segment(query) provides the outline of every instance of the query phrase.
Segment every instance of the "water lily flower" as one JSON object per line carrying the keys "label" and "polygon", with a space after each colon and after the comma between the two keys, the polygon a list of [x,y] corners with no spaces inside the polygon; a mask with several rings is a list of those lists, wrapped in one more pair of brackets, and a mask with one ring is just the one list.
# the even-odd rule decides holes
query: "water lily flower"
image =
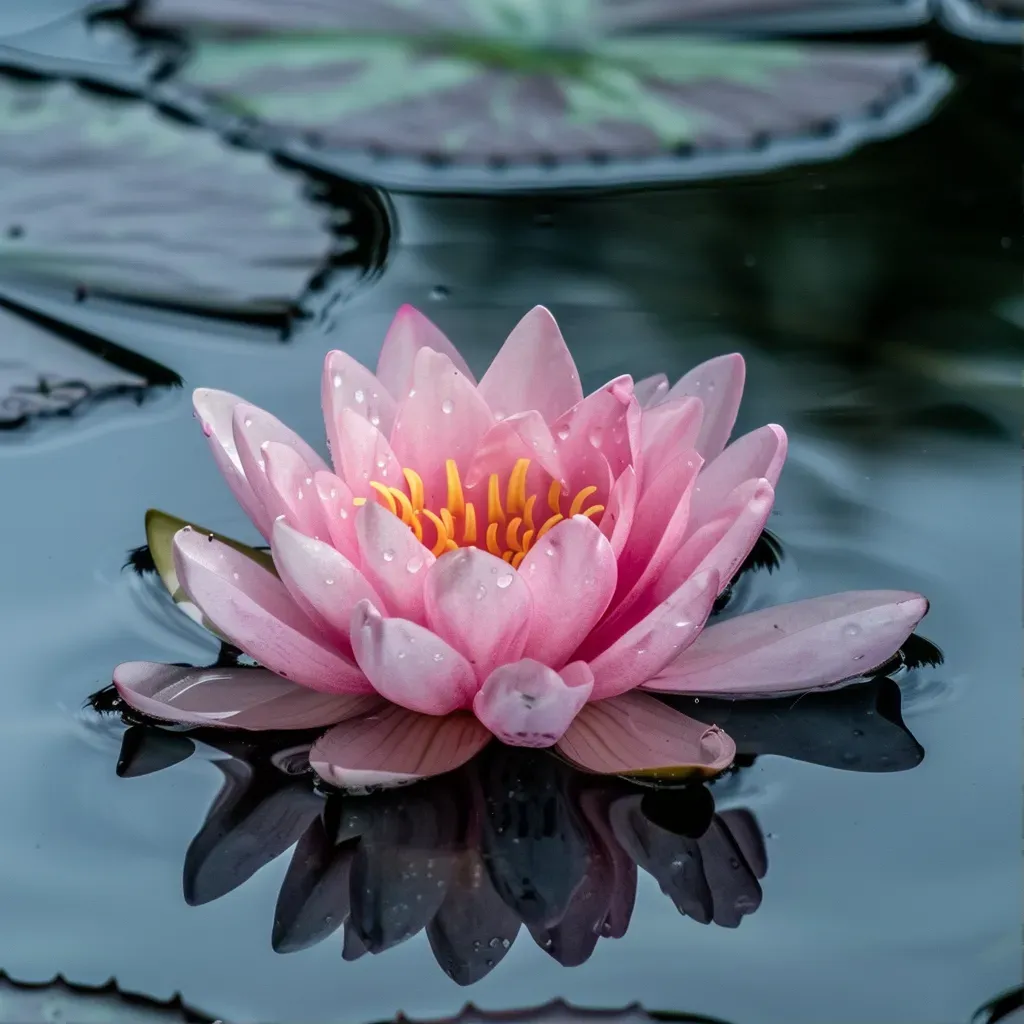
{"label": "water lily flower", "polygon": [[114,682],[129,705],[162,719],[256,729],[334,725],[311,749],[310,761],[321,777],[344,787],[398,784],[452,770],[478,753],[494,737],[509,745],[551,747],[580,768],[601,773],[719,772],[730,764],[736,748],[725,732],[672,710],[648,692],[761,695],[819,688],[861,675],[892,658],[928,608],[921,595],[895,591],[851,592],[765,609],[704,627],[714,602],[736,573],[765,526],[788,445],[784,430],[771,423],[728,443],[740,403],[746,368],[736,353],[705,361],[670,387],[663,375],[636,382],[624,374],[585,397],[574,361],[550,312],[536,306],[516,326],[478,384],[450,340],[408,305],[399,310],[385,338],[375,375],[341,350],[327,354],[320,392],[333,467],[273,415],[226,392],[198,389],[193,402],[215,460],[239,502],[270,544],[272,560],[187,525],[173,536],[173,591],[179,586],[198,614],[263,668],[193,670],[131,662],[116,669]]}

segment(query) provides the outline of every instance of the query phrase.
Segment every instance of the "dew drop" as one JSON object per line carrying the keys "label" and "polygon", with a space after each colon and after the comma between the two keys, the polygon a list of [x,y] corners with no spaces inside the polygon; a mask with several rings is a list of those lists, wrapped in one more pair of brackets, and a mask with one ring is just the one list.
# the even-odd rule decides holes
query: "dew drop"
{"label": "dew drop", "polygon": [[251,427],[253,422],[250,416],[244,419],[244,426],[247,427]]}
{"label": "dew drop", "polygon": [[588,439],[591,445],[596,448],[600,448],[603,440],[602,431],[596,428],[590,432]]}
{"label": "dew drop", "polygon": [[410,390],[408,394],[408,397],[414,397],[416,393],[415,389],[414,388]]}
{"label": "dew drop", "polygon": [[395,554],[394,549],[385,549],[382,553],[383,561],[390,562],[394,560]]}
{"label": "dew drop", "polygon": [[708,392],[713,392],[716,388],[716,384],[714,381],[710,381],[707,385],[706,390]]}
{"label": "dew drop", "polygon": [[383,470],[386,465],[385,459],[382,457],[377,460],[376,464],[377,468]]}
{"label": "dew drop", "polygon": [[686,620],[679,620],[674,623],[677,628],[685,628],[690,625],[690,622]]}
{"label": "dew drop", "polygon": [[330,498],[332,499],[336,499],[337,497],[337,490],[334,488],[332,488],[329,493]]}
{"label": "dew drop", "polygon": [[343,378],[341,374],[336,373],[333,377],[333,386],[336,388],[340,388],[343,383]]}
{"label": "dew drop", "polygon": [[414,556],[409,559],[406,565],[406,568],[409,573],[416,573],[423,567],[423,561],[419,556]]}
{"label": "dew drop", "polygon": [[495,948],[499,945],[499,941],[500,941],[498,937],[493,937],[488,943],[489,948]]}
{"label": "dew drop", "polygon": [[442,403],[441,408],[443,413],[448,414],[452,414],[454,407],[454,403],[449,399],[445,399]]}
{"label": "dew drop", "polygon": [[303,491],[300,487],[297,491],[297,496],[298,500],[303,500],[304,498],[304,493]]}
{"label": "dew drop", "polygon": [[354,392],[353,397],[357,404],[362,404],[365,400],[365,394],[362,389],[358,389]]}
{"label": "dew drop", "polygon": [[349,515],[348,511],[344,508],[340,508],[339,511],[339,517],[342,519],[348,519]]}
{"label": "dew drop", "polygon": [[570,435],[570,431],[568,427],[563,427],[558,430],[557,435],[559,439],[563,441],[567,439]]}
{"label": "dew drop", "polygon": [[333,585],[335,581],[331,578],[325,578],[324,582],[325,582],[326,585]]}
{"label": "dew drop", "polygon": [[379,426],[380,422],[380,417],[375,413],[368,418],[370,422],[374,427]]}
{"label": "dew drop", "polygon": [[400,659],[404,659],[406,656],[406,652],[400,650],[397,654],[397,658]]}
{"label": "dew drop", "polygon": [[553,557],[555,553],[554,546],[549,544],[545,549],[545,554],[549,557]]}
{"label": "dew drop", "polygon": [[501,940],[501,944],[504,949],[508,949],[511,945],[511,940],[504,938]]}
{"label": "dew drop", "polygon": [[433,662],[439,662],[443,661],[444,657],[443,653],[438,652],[433,655]]}
{"label": "dew drop", "polygon": [[484,599],[486,595],[486,588],[482,584],[478,586],[476,593],[476,600],[480,601]]}
{"label": "dew drop", "polygon": [[512,584],[513,580],[512,574],[507,574],[500,577],[496,580],[496,586],[500,589],[506,589]]}
{"label": "dew drop", "polygon": [[854,623],[849,623],[843,629],[844,636],[852,638],[858,636],[861,632],[860,626]]}
{"label": "dew drop", "polygon": [[240,575],[237,571],[233,573],[233,578],[236,580],[240,579]]}

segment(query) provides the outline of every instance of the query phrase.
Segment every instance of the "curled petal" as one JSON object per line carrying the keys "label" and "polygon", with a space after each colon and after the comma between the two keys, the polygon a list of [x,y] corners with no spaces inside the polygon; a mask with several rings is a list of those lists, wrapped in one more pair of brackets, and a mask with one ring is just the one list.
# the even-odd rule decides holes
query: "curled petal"
{"label": "curled petal", "polygon": [[360,670],[340,653],[331,647],[320,632],[293,601],[281,580],[228,546],[186,527],[176,535],[174,549],[176,573],[183,589],[202,611],[230,641],[270,670],[297,683],[328,693],[366,692],[371,689]]}
{"label": "curled petal", "polygon": [[695,448],[707,462],[722,452],[734,426],[742,396],[745,378],[745,364],[742,355],[735,353],[714,358],[697,366],[678,381],[668,392],[668,398],[691,396],[701,399],[704,407],[704,417]]}
{"label": "curled petal", "polygon": [[491,738],[491,734],[474,716],[464,713],[443,716],[426,716],[392,705],[375,714],[351,719],[332,729],[312,745],[309,761],[317,774],[327,781],[342,788],[384,787],[401,785],[453,770],[468,761],[483,749]]}
{"label": "curled petal", "polygon": [[332,452],[336,450],[342,431],[342,411],[348,408],[366,419],[386,436],[390,435],[396,408],[395,400],[376,376],[345,352],[333,350],[325,357],[321,390],[322,407],[326,429]]}
{"label": "curled petal", "polygon": [[608,538],[616,558],[621,556],[626,546],[634,518],[638,496],[638,480],[635,472],[631,466],[616,480],[610,491],[606,508],[601,517],[600,526],[601,532]]}
{"label": "curled petal", "polygon": [[439,558],[427,574],[424,591],[427,621],[433,631],[467,657],[480,680],[484,680],[497,665],[518,659],[522,654],[530,628],[533,604],[530,590],[522,576],[501,559],[477,548],[461,548]]}
{"label": "curled petal", "polygon": [[272,549],[278,573],[294,599],[306,614],[330,636],[348,646],[351,616],[356,605],[364,599],[382,607],[382,600],[360,571],[342,554],[329,545],[300,533],[280,520],[275,525],[272,537]]}
{"label": "curled petal", "polygon": [[388,486],[403,486],[403,479],[400,462],[383,434],[370,422],[347,407],[340,412],[340,429],[336,443],[332,441],[332,452],[338,475],[343,478],[355,497],[373,498],[375,493],[370,481],[375,481]]}
{"label": "curled petal", "polygon": [[399,518],[375,503],[368,503],[358,510],[356,517],[356,529],[364,574],[381,596],[389,613],[416,622],[425,622],[424,597],[424,581],[436,558]]}
{"label": "curled petal", "polygon": [[442,331],[425,316],[412,306],[404,304],[397,312],[386,334],[379,356],[376,377],[384,385],[396,401],[401,401],[413,386],[413,367],[416,355],[421,348],[427,347],[448,357],[457,369],[473,383],[476,381],[462,357]]}
{"label": "curled petal", "polygon": [[582,769],[603,774],[651,774],[665,777],[693,774],[716,774],[730,765],[735,755],[735,743],[717,727],[695,721],[648,696],[634,691],[606,700],[589,703],[582,709],[557,745],[558,752]]}
{"label": "curled petal", "polygon": [[501,418],[532,409],[537,410],[548,423],[553,423],[561,414],[581,401],[583,397],[578,371],[553,316],[546,308],[537,305],[525,315],[511,332],[480,382],[479,392],[497,417]]}
{"label": "curled petal", "polygon": [[191,668],[148,662],[130,662],[119,665],[114,671],[113,682],[123,700],[138,711],[157,719],[198,726],[214,726],[252,730],[279,730],[315,728],[333,724],[366,712],[380,703],[376,695],[333,693],[322,693],[291,682],[265,669],[253,668]]}
{"label": "curled petal", "polygon": [[584,662],[576,662],[565,667],[560,674],[537,661],[526,659],[500,666],[489,675],[473,702],[473,709],[478,719],[500,739],[509,745],[531,747],[549,747],[559,740],[590,696],[593,684],[591,672]]}
{"label": "curled petal", "polygon": [[469,663],[438,636],[413,622],[398,618],[384,618],[370,602],[363,600],[353,611],[351,627],[351,640],[356,660],[378,693],[393,703],[425,715],[444,715],[459,709],[469,707],[477,690],[476,677]]}
{"label": "curled petal", "polygon": [[534,611],[524,651],[529,657],[556,668],[564,664],[603,615],[615,591],[617,572],[615,555],[611,545],[601,532],[588,518],[579,515],[559,523],[532,548],[520,566],[519,573],[532,594]]}
{"label": "curled petal", "polygon": [[888,660],[901,646],[927,611],[927,600],[918,594],[898,591],[856,591],[811,599],[757,611],[708,627],[688,650],[646,685],[648,689],[676,692],[719,693],[731,696],[777,694],[801,691],[831,685],[866,673]]}

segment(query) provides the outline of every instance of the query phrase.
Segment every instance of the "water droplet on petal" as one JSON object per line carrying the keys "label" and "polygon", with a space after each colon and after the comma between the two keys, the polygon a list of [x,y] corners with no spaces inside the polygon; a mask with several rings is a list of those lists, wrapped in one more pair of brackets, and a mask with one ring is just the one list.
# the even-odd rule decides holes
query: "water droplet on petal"
{"label": "water droplet on petal", "polygon": [[858,636],[861,632],[861,627],[854,623],[849,623],[843,629],[844,636],[852,638]]}
{"label": "water droplet on petal", "polygon": [[324,581],[326,585],[333,585],[335,581],[331,578],[325,578],[325,581]]}
{"label": "water droplet on petal", "polygon": [[380,417],[376,413],[372,413],[369,418],[370,423],[375,426],[379,426],[380,422]]}
{"label": "water droplet on petal", "polygon": [[415,389],[410,389],[409,394],[408,392],[408,397],[414,397],[416,393]]}
{"label": "water droplet on petal", "polygon": [[406,564],[406,568],[409,573],[416,573],[423,567],[423,559],[417,556],[411,557]]}
{"label": "water droplet on petal", "polygon": [[335,488],[331,488],[329,495],[331,499],[335,499],[337,496],[337,491]]}
{"label": "water droplet on petal", "polygon": [[341,374],[337,373],[333,375],[333,386],[336,388],[340,388],[343,383],[343,378]]}
{"label": "water droplet on petal", "polygon": [[339,510],[339,517],[342,519],[347,519],[349,515],[348,511],[344,507]]}
{"label": "water droplet on petal", "polygon": [[444,657],[443,653],[438,652],[433,655],[433,662],[439,662],[443,661]]}
{"label": "water droplet on petal", "polygon": [[406,656],[406,652],[400,650],[397,654],[397,658],[400,659],[404,659]]}
{"label": "water droplet on petal", "polygon": [[548,545],[545,549],[545,554],[550,557],[554,557],[555,551],[553,545]]}
{"label": "water droplet on petal", "polygon": [[251,427],[253,422],[250,416],[244,419],[244,426],[247,427]]}
{"label": "water droplet on petal", "polygon": [[304,492],[300,487],[297,491],[297,497],[299,500],[303,500],[304,496]]}
{"label": "water droplet on petal", "polygon": [[240,579],[240,575],[237,571],[233,573],[233,578],[236,580]]}
{"label": "water droplet on petal", "polygon": [[365,400],[365,394],[362,389],[358,389],[354,392],[353,397],[357,404],[362,404]]}
{"label": "water droplet on petal", "polygon": [[386,464],[386,460],[382,457],[377,460],[376,464],[378,469],[384,469]]}
{"label": "water droplet on petal", "polygon": [[390,562],[394,560],[395,554],[393,549],[385,549],[382,553],[383,561]]}
{"label": "water droplet on petal", "polygon": [[559,429],[557,433],[558,438],[563,441],[569,437],[570,433],[570,429],[566,426]]}
{"label": "water droplet on petal", "polygon": [[476,598],[478,601],[483,600],[486,595],[486,588],[482,584],[478,586],[476,593]]}
{"label": "water droplet on petal", "polygon": [[496,581],[496,586],[501,589],[505,589],[511,585],[513,581],[513,577],[512,574],[507,574],[499,577]]}
{"label": "water droplet on petal", "polygon": [[588,439],[591,445],[596,448],[600,448],[603,440],[603,434],[600,428],[595,428],[589,434]]}
{"label": "water droplet on petal", "polygon": [[443,413],[448,414],[452,413],[454,408],[454,403],[449,399],[445,399],[442,403],[441,408]]}
{"label": "water droplet on petal", "polygon": [[679,620],[674,623],[677,628],[685,628],[692,624],[686,620]]}

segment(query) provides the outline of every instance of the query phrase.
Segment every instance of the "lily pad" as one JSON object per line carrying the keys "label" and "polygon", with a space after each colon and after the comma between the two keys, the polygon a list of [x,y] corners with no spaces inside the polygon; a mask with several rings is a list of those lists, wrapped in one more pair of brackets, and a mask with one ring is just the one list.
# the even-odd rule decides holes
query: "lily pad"
{"label": "lily pad", "polygon": [[21,282],[54,282],[70,290],[91,292],[203,311],[213,308],[227,314],[283,313],[293,308],[306,287],[343,243],[335,237],[331,211],[311,200],[308,181],[273,164],[265,155],[226,146],[215,134],[174,121],[139,102],[85,93],[70,84],[0,78],[0,277]]}
{"label": "lily pad", "polygon": [[156,7],[191,32],[191,55],[175,82],[158,91],[165,102],[189,107],[190,87],[239,117],[233,131],[254,119],[269,130],[253,129],[252,139],[313,166],[399,190],[514,191],[675,180],[749,172],[842,154],[865,140],[894,134],[925,117],[949,86],[949,76],[916,47],[847,47],[635,32],[654,21],[652,4],[581,1],[556,7],[540,0],[513,0],[362,4],[358,0],[306,5],[291,19],[292,5],[222,3],[204,7],[167,1]]}
{"label": "lily pad", "polygon": [[457,1015],[443,1018],[410,1018],[403,1015],[396,1019],[407,1024],[491,1024],[582,1024],[653,1024],[666,1021],[693,1024],[724,1024],[720,1020],[702,1016],[661,1011],[649,1012],[639,1005],[634,1004],[618,1009],[598,1009],[576,1007],[560,999],[540,1006],[497,1012],[488,1012],[468,1003]]}
{"label": "lily pad", "polygon": [[938,9],[940,19],[945,27],[958,34],[984,42],[1007,45],[1019,46],[1024,35],[1024,0],[939,0]]}

